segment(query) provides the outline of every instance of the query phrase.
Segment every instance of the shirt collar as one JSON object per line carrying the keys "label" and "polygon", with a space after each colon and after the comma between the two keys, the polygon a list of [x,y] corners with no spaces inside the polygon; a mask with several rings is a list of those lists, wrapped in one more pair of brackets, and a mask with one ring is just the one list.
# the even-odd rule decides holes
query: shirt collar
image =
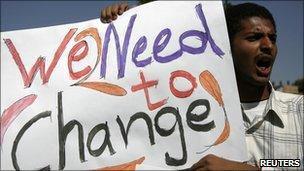
{"label": "shirt collar", "polygon": [[281,110],[281,108],[279,106],[280,101],[278,99],[277,101],[276,93],[271,83],[270,82],[268,87],[271,92],[264,111],[262,116],[256,119],[251,123],[249,123],[248,122],[248,118],[244,112],[243,113],[243,119],[246,123],[245,122],[245,127],[249,129],[246,130],[246,133],[251,133],[258,129],[262,124],[264,121],[268,121],[269,122],[273,125],[277,126],[281,128],[284,128],[284,125],[282,117],[280,114],[282,113]]}
{"label": "shirt collar", "polygon": [[280,114],[282,114],[281,108],[282,109],[280,106],[284,104],[281,104],[279,98],[278,100],[278,95],[274,89],[271,83],[269,83],[269,86],[271,90],[271,93],[265,109],[266,109],[266,116],[264,117],[267,117],[267,115],[270,115],[268,119],[270,119],[270,122],[274,121],[272,122],[275,122],[271,124],[278,126],[282,128],[284,128],[284,119],[281,117],[284,117]]}

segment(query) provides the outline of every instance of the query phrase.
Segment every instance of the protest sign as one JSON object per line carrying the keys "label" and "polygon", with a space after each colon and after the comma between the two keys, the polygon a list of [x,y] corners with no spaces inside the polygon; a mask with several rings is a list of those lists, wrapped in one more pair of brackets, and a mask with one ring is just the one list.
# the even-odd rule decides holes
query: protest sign
{"label": "protest sign", "polygon": [[134,8],[126,12],[111,24],[103,24],[97,19],[77,23],[48,27],[14,31],[1,33],[1,169],[67,169],[83,169],[87,170],[110,169],[122,170],[127,169],[181,169],[188,168],[202,157],[211,153],[222,157],[240,161],[245,160],[246,151],[240,106],[223,10],[221,1],[175,1],[177,2],[162,1],[151,3]]}

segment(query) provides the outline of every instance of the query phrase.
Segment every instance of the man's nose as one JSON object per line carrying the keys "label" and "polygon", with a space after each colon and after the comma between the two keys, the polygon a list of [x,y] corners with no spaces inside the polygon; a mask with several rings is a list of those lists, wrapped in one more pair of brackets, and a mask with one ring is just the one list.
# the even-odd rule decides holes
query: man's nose
{"label": "man's nose", "polygon": [[269,37],[264,37],[261,39],[260,46],[261,51],[267,54],[271,55],[272,50],[274,46],[273,42],[271,41]]}

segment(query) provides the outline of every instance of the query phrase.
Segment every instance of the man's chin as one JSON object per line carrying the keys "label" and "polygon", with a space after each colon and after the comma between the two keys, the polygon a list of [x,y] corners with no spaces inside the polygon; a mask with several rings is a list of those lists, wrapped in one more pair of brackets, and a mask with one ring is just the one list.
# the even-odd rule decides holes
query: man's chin
{"label": "man's chin", "polygon": [[268,84],[270,80],[270,78],[268,77],[261,77],[257,76],[253,78],[252,79],[251,81],[253,85],[259,86],[263,86]]}
{"label": "man's chin", "polygon": [[268,84],[270,79],[269,77],[261,77],[256,75],[254,76],[247,76],[249,75],[245,76],[245,75],[242,77],[237,77],[238,81],[238,84],[244,84],[250,86],[254,86],[259,87],[264,86]]}

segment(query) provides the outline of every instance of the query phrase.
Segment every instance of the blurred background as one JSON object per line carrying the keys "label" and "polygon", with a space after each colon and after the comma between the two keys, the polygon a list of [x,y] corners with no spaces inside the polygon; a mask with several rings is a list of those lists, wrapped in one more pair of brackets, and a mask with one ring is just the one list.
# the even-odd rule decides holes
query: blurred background
{"label": "blurred background", "polygon": [[[275,88],[282,91],[294,93],[299,93],[303,94],[303,22],[303,1],[265,1],[242,1],[224,0],[224,3],[238,4],[245,2],[251,2],[259,4],[270,10],[276,20],[278,36],[278,55],[272,73],[271,80]],[[138,1],[96,1],[45,1],[5,1],[1,0],[1,32],[32,28],[49,26],[62,24],[79,22],[91,19],[99,18],[100,10],[114,3],[128,2],[132,7],[141,3]]]}

